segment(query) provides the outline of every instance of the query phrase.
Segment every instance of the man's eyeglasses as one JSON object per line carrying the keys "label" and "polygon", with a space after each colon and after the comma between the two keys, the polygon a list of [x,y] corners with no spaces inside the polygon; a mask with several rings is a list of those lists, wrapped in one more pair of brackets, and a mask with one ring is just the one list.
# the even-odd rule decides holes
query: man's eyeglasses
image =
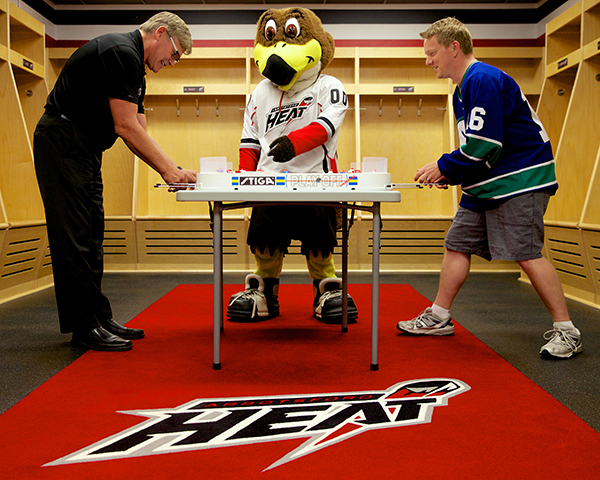
{"label": "man's eyeglasses", "polygon": [[172,44],[174,51],[171,56],[175,63],[178,63],[181,57],[181,55],[177,48],[173,39],[169,34],[169,36],[170,40]]}

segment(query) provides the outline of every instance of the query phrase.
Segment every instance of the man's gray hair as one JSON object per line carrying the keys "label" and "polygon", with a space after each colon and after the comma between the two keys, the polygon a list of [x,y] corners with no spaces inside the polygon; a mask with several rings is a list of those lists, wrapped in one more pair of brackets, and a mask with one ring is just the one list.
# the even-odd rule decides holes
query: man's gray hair
{"label": "man's gray hair", "polygon": [[159,27],[163,26],[166,28],[169,35],[178,39],[183,51],[183,53],[188,55],[191,53],[193,44],[190,30],[184,21],[177,15],[171,12],[163,11],[153,16],[140,26],[140,29],[147,34],[154,33]]}
{"label": "man's gray hair", "polygon": [[425,31],[420,33],[420,37],[427,39],[436,36],[437,42],[447,48],[455,41],[459,42],[462,52],[466,55],[473,54],[473,44],[471,34],[465,25],[454,17],[447,17],[434,23]]}

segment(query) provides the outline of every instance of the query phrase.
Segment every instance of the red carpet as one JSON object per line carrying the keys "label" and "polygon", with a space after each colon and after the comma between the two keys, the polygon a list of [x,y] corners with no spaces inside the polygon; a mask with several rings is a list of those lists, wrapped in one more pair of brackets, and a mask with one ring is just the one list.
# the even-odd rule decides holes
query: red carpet
{"label": "red carpet", "polygon": [[[370,285],[350,285],[350,291],[359,308],[359,322],[342,334],[339,327],[319,323],[311,317],[312,285],[281,285],[282,316],[259,324],[226,323],[222,343],[222,371],[212,371],[212,286],[184,285],[173,290],[127,324],[146,329],[147,339],[135,341],[133,351],[121,353],[88,352],[0,417],[0,478],[13,479],[289,479],[323,478],[500,479],[597,478],[600,465],[600,434],[533,383],[457,324],[455,337],[419,338],[398,335],[394,327],[397,320],[413,318],[429,303],[407,285],[381,285],[380,371],[370,371]],[[240,287],[225,285],[225,299]]]}

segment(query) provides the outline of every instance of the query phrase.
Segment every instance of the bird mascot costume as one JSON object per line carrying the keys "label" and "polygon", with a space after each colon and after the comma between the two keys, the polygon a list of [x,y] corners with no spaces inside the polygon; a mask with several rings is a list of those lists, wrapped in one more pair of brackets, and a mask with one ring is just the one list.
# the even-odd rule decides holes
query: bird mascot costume
{"label": "bird mascot costume", "polygon": [[[343,85],[337,78],[320,73],[332,60],[335,50],[333,37],[324,30],[320,20],[313,11],[303,8],[269,9],[259,18],[255,43],[254,60],[261,74],[266,78],[258,84],[246,106],[239,158],[240,171],[252,171],[304,173],[338,173],[337,148],[339,132],[349,103]],[[278,316],[280,311],[278,298],[279,280],[284,258],[292,239],[301,241],[301,252],[306,257],[308,269],[314,288],[313,316],[326,323],[340,323],[342,316],[342,297],[341,280],[336,277],[332,251],[337,244],[336,236],[337,222],[335,207],[274,205],[253,208],[247,241],[255,258],[257,270],[245,278],[245,290],[233,295],[228,305],[227,316],[233,321],[258,321]],[[355,322],[358,315],[354,300],[348,295],[348,321]]]}

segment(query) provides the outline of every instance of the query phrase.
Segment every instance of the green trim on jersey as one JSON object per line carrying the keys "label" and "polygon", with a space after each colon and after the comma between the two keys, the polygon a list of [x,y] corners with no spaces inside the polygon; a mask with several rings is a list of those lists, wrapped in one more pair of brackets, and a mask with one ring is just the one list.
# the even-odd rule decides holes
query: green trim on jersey
{"label": "green trim on jersey", "polygon": [[555,164],[554,160],[546,163],[537,165],[491,179],[481,183],[462,188],[466,194],[480,198],[487,199],[500,199],[506,196],[513,195],[518,192],[523,192],[538,189],[546,185],[553,185],[556,181],[555,172],[554,170]]}
{"label": "green trim on jersey", "polygon": [[502,149],[502,144],[496,141],[491,141],[487,139],[475,137],[471,135],[467,137],[467,143],[461,146],[460,149],[463,155],[474,161],[482,161],[487,162],[491,167],[498,159]]}

